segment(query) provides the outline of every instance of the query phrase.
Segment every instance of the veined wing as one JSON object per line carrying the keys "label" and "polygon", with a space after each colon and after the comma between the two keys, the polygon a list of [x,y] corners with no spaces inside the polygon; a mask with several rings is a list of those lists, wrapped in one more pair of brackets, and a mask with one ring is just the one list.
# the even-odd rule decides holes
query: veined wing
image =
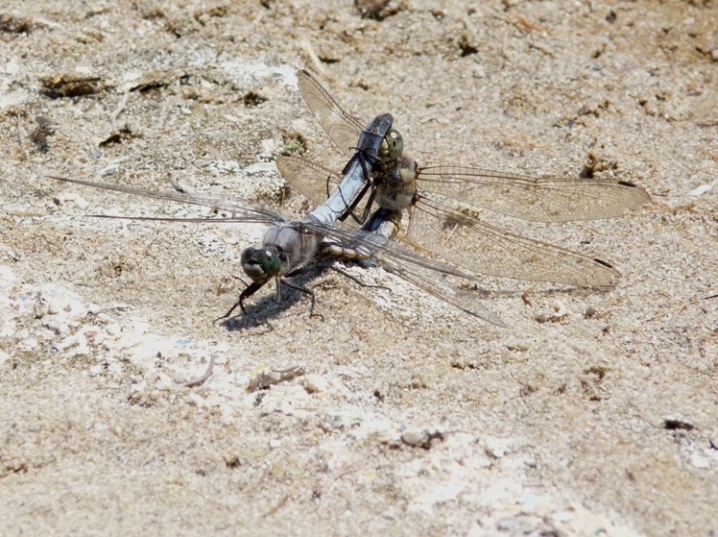
{"label": "veined wing", "polygon": [[398,276],[435,297],[455,306],[465,312],[480,318],[499,327],[506,328],[507,326],[502,320],[481,304],[477,294],[468,289],[463,289],[453,284],[443,275],[418,263],[399,263],[391,257],[390,252],[385,252],[377,256],[380,264],[385,270]]}
{"label": "veined wing", "polygon": [[[288,220],[280,214],[265,206],[246,200],[234,200],[224,197],[204,195],[189,194],[167,191],[156,191],[115,184],[102,183],[56,176],[46,176],[56,180],[107,190],[145,197],[201,206],[232,213],[232,220],[236,222],[255,223],[274,223]],[[158,220],[186,220],[194,221],[211,219],[177,219],[169,218],[137,217],[133,219]],[[212,221],[224,221],[217,219]]]}
{"label": "veined wing", "polygon": [[[453,200],[425,191],[420,197],[415,207],[411,209],[408,236],[410,242],[467,270],[480,274],[531,281],[546,281],[584,287],[611,288],[621,274],[606,263],[572,251],[504,231],[452,209]],[[330,179],[330,186],[338,180],[337,176],[319,164],[297,157],[281,157],[281,171],[283,176],[303,194],[316,203],[321,203],[326,197],[326,183],[317,179],[324,176]]]}
{"label": "veined wing", "polygon": [[325,90],[312,73],[300,69],[297,73],[299,90],[304,100],[332,141],[342,152],[349,156],[353,155],[363,128],[362,122],[342,109],[335,99]]}
{"label": "veined wing", "polygon": [[340,176],[323,166],[307,159],[291,155],[281,155],[276,157],[276,165],[281,175],[288,183],[316,205],[320,205],[325,202],[329,194],[340,181]]}
{"label": "veined wing", "polygon": [[[161,221],[205,222],[218,223],[268,223],[293,221],[272,210],[247,200],[240,200],[221,196],[187,194],[164,191],[155,191],[125,186],[52,176],[47,176],[53,179],[128,194],[208,207],[230,212],[232,216],[217,218],[128,217],[128,219],[139,219]],[[331,227],[318,222],[306,221],[295,221],[297,227],[322,236],[329,240],[334,240],[346,247],[358,250],[362,249],[379,258],[391,257],[399,262],[418,264],[429,270],[478,282],[478,278],[437,260],[426,258],[394,240],[387,239],[377,234],[344,228],[339,224]]]}
{"label": "veined wing", "polygon": [[[292,155],[279,155],[276,160],[277,168],[284,179],[293,187],[317,206],[325,202],[329,193],[333,192],[341,180],[340,176],[329,169],[317,163],[304,158]],[[371,199],[371,195],[364,199],[357,199],[354,208],[356,214],[364,214],[367,204]],[[358,223],[353,219],[345,220],[351,228],[358,228]],[[351,200],[347,200],[347,206],[351,204]]]}
{"label": "veined wing", "polygon": [[330,230],[322,230],[326,241],[335,241],[345,248],[367,253],[376,262],[387,271],[396,275],[437,298],[455,306],[465,312],[501,327],[506,327],[505,323],[485,307],[481,302],[477,293],[470,290],[458,288],[450,278],[456,278],[479,283],[478,277],[466,273],[441,261],[425,257],[399,242],[375,233],[349,230],[338,224]]}
{"label": "veined wing", "polygon": [[563,222],[618,217],[651,201],[649,194],[641,187],[625,182],[594,180],[581,180],[550,177],[538,178],[461,166],[438,166],[421,168],[417,179],[420,189],[446,196],[467,205],[530,221],[553,222]]}
{"label": "veined wing", "polygon": [[546,281],[582,287],[611,288],[620,276],[619,272],[607,263],[566,249],[504,231],[471,217],[466,216],[448,207],[433,194],[421,197],[412,211],[407,238],[413,243],[442,257],[466,270],[486,275],[530,281]]}

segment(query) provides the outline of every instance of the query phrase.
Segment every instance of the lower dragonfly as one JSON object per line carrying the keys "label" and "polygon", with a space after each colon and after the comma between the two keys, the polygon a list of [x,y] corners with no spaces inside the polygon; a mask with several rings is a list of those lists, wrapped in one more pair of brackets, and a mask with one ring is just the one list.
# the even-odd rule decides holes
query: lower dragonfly
{"label": "lower dragonfly", "polygon": [[[617,217],[650,201],[650,197],[644,189],[628,182],[601,180],[578,180],[552,177],[536,178],[463,166],[419,167],[414,160],[403,155],[403,140],[398,130],[391,128],[380,151],[381,166],[375,166],[371,196],[360,221],[365,222],[374,199],[381,209],[368,222],[364,229],[381,228],[384,236],[395,236],[404,210],[409,210],[409,223],[404,240],[411,245],[447,260],[468,272],[530,281],[545,281],[583,287],[606,289],[614,286],[621,274],[607,262],[502,230],[477,219],[478,210],[483,209],[524,220],[544,222],[562,222]],[[309,71],[297,72],[301,94],[334,144],[345,153],[351,152],[350,140],[361,131],[361,122],[344,111]],[[296,156],[279,156],[276,167],[288,182],[316,204],[326,197],[319,177],[332,179],[337,176],[323,166]]]}
{"label": "lower dragonfly", "polygon": [[[245,200],[234,200],[224,197],[157,191],[55,176],[47,176],[60,181],[145,197],[202,206],[231,213],[231,217],[217,219],[153,217],[107,217],[147,221],[218,223],[260,223],[269,225],[261,249],[249,248],[242,253],[243,270],[253,281],[242,293],[239,300],[222,319],[228,317],[238,305],[244,311],[243,301],[273,277],[280,283],[311,294],[309,290],[290,284],[284,278],[311,262],[327,258],[343,257],[351,260],[372,262],[401,277],[439,298],[448,301],[464,311],[501,327],[507,326],[478,301],[478,296],[470,290],[458,288],[450,281],[450,277],[477,282],[476,278],[439,261],[426,258],[400,243],[386,238],[385,234],[349,229],[339,224],[334,225],[323,223],[311,215],[300,221],[289,218],[267,207]],[[363,187],[366,181],[359,173],[355,190]],[[355,169],[362,171],[358,161]]]}

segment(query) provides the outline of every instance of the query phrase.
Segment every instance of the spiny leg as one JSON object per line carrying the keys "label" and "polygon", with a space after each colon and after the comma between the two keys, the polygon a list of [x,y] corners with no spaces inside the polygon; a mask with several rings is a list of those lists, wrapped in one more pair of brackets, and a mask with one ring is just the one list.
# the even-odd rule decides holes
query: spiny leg
{"label": "spiny leg", "polygon": [[[368,189],[371,189],[370,197],[366,207],[368,207],[372,204],[375,196],[376,190],[373,186],[373,182],[368,181],[362,189],[360,193],[356,195],[354,201],[350,204],[345,200],[343,200],[347,206],[347,210],[337,219],[340,221],[345,221],[347,217],[351,215],[353,220],[360,225],[364,223],[354,214],[354,211],[366,193]],[[364,213],[367,213],[366,208]]]}
{"label": "spiny leg", "polygon": [[213,323],[228,318],[238,306],[241,308],[242,313],[247,314],[246,310],[243,303],[245,299],[252,295],[263,286],[265,282],[260,283],[254,282],[247,286],[244,290],[240,295],[239,301],[236,301],[226,314],[214,320]]}
{"label": "spiny leg", "polygon": [[363,288],[372,288],[383,289],[392,292],[392,289],[386,286],[382,285],[367,284],[361,281],[357,278],[346,272],[332,265],[328,268],[335,271],[356,283],[358,285]]}
{"label": "spiny leg", "polygon": [[[315,295],[313,291],[300,285],[291,283],[285,279],[281,279],[281,284],[300,292],[310,296],[311,298],[310,317],[320,317],[323,321],[324,319],[323,315],[314,313],[316,301]],[[295,275],[297,271],[294,271],[294,272],[288,276]]]}

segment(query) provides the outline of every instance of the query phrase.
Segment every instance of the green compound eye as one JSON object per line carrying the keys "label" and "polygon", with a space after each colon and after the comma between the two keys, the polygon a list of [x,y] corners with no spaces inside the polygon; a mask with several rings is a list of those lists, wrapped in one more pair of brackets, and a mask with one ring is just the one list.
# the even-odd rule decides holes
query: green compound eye
{"label": "green compound eye", "polygon": [[281,270],[281,261],[278,255],[272,250],[268,248],[257,249],[253,248],[246,248],[242,254],[241,261],[244,272],[249,277],[255,282],[263,282],[270,278],[279,274]]}
{"label": "green compound eye", "polygon": [[275,254],[272,250],[266,249],[262,249],[259,253],[259,257],[261,265],[266,274],[270,276],[275,276],[279,274],[281,269],[281,262],[279,256]]}
{"label": "green compound eye", "polygon": [[397,130],[392,128],[387,134],[382,145],[386,144],[385,154],[387,155],[389,160],[396,160],[402,156],[403,148],[403,139],[401,135]]}

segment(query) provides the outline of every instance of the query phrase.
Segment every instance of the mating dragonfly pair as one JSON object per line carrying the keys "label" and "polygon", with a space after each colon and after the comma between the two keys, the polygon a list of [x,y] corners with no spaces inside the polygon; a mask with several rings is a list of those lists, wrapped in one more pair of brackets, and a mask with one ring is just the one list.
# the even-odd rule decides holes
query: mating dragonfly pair
{"label": "mating dragonfly pair", "polygon": [[[452,278],[477,283],[479,274],[600,289],[611,288],[620,275],[609,263],[499,229],[472,216],[479,208],[530,221],[561,222],[617,217],[650,201],[647,191],[628,182],[527,177],[460,166],[419,167],[414,160],[403,154],[403,142],[390,114],[380,115],[364,127],[362,122],[347,113],[308,71],[297,72],[300,93],[334,144],[350,158],[340,174],[298,156],[278,156],[276,165],[285,180],[319,206],[302,220],[290,219],[273,210],[249,201],[142,189],[59,177],[54,179],[136,195],[205,206],[232,214],[222,221],[269,224],[260,248],[247,248],[242,255],[243,270],[252,281],[225,317],[229,317],[238,305],[244,312],[244,300],[272,279],[277,280],[277,295],[284,285],[313,295],[310,291],[291,282],[289,278],[319,260],[332,256],[372,262],[468,313],[499,326],[506,324],[481,304],[478,293],[464,286],[457,286]],[[402,239],[407,245],[395,240],[406,213],[410,222]],[[134,217],[143,220],[179,220],[168,218]],[[328,185],[337,185],[327,199]],[[180,219],[186,221],[212,221],[204,219]],[[374,203],[379,207],[371,213]]]}

